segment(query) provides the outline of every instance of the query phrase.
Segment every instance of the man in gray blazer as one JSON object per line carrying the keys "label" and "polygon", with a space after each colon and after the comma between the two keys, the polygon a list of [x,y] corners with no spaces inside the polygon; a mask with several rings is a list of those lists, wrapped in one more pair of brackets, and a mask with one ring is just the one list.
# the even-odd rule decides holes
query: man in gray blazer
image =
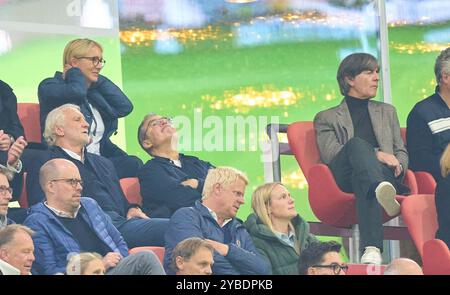
{"label": "man in gray blazer", "polygon": [[391,216],[397,215],[400,210],[400,204],[394,199],[397,192],[401,194],[408,193],[409,189],[400,183],[408,166],[408,155],[401,137],[399,124],[395,108],[390,104],[369,100],[376,96],[379,80],[377,60],[372,55],[364,53],[356,53],[348,56],[341,63],[338,70],[337,77],[341,92],[345,97],[339,105],[330,109],[318,113],[314,119],[314,123],[321,160],[329,166],[339,187],[346,192],[354,192],[357,203],[357,213],[361,237],[360,246],[362,252],[361,263],[382,264],[381,252],[383,244],[382,219],[382,212],[380,206]]}

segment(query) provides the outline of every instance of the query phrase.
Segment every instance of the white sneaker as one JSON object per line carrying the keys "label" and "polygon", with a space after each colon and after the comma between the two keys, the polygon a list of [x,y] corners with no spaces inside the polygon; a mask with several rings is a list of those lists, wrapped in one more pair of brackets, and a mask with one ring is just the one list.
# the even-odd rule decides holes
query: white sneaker
{"label": "white sneaker", "polygon": [[369,247],[365,247],[365,249],[364,253],[361,258],[361,263],[364,264],[368,264],[381,265],[382,263],[382,259],[380,251],[377,247],[371,246],[367,246]]}
{"label": "white sneaker", "polygon": [[396,193],[394,186],[390,183],[386,181],[382,181],[376,188],[375,191],[376,198],[379,203],[384,209],[389,216],[397,216],[400,212],[400,206],[399,202],[395,199]]}

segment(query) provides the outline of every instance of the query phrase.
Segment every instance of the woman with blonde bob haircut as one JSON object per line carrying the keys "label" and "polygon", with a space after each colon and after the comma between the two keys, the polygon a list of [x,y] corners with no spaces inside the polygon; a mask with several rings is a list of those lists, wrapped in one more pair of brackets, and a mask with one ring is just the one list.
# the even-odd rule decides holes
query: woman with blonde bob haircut
{"label": "woman with blonde bob haircut", "polygon": [[250,214],[245,223],[245,226],[253,240],[256,247],[271,264],[273,274],[284,275],[295,275],[299,274],[297,266],[300,252],[304,249],[313,241],[317,241],[314,235],[310,234],[308,224],[300,217],[295,208],[294,201],[289,192],[281,183],[268,183],[258,187],[252,194],[252,208],[254,213]]}
{"label": "woman with blonde bob haircut", "polygon": [[105,275],[105,267],[103,263],[103,259],[101,255],[97,253],[93,252],[82,252],[84,253],[75,254],[70,258],[66,268],[66,273],[69,275]]}
{"label": "woman with blonde bob haircut", "polygon": [[49,113],[54,109],[65,104],[73,104],[78,106],[89,125],[89,135],[91,140],[86,148],[88,152],[103,156],[111,160],[116,168],[119,178],[130,177],[135,177],[139,169],[142,165],[142,161],[138,157],[128,155],[110,140],[111,135],[117,133],[119,118],[127,116],[133,109],[132,103],[119,87],[106,77],[100,74],[106,64],[103,54],[103,48],[99,43],[90,39],[84,38],[70,41],[65,47],[63,55],[63,72],[57,71],[53,77],[45,79],[39,84],[38,91],[40,110],[41,129],[45,127],[45,121]]}
{"label": "woman with blonde bob haircut", "polygon": [[443,179],[439,180],[436,187],[435,194],[435,202],[437,214],[438,224],[438,229],[436,233],[436,238],[443,240],[450,248],[450,186],[450,144],[448,144],[442,155],[440,160],[441,172]]}

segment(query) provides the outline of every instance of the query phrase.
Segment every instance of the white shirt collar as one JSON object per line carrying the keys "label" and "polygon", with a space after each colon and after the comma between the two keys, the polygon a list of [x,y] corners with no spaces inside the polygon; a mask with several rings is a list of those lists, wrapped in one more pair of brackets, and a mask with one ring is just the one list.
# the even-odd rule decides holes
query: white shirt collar
{"label": "white shirt collar", "polygon": [[[212,210],[202,203],[203,206],[207,208],[207,209],[211,215],[216,221],[219,225],[217,214]],[[226,224],[232,220],[232,218],[228,218],[230,219],[225,219],[222,225],[221,224],[222,229]]]}
{"label": "white shirt collar", "polygon": [[82,155],[83,156],[80,156],[76,153],[72,151],[61,147],[61,149],[67,153],[70,157],[79,161],[83,163],[84,163],[84,150],[83,148]]}
{"label": "white shirt collar", "polygon": [[58,216],[60,217],[67,218],[76,218],[80,208],[81,208],[81,206],[80,204],[74,214],[71,214],[57,209],[48,205],[47,201],[45,201],[44,204],[45,206]]}
{"label": "white shirt collar", "polygon": [[20,270],[16,268],[8,263],[1,259],[0,260],[0,271],[1,271],[3,275],[20,275]]}

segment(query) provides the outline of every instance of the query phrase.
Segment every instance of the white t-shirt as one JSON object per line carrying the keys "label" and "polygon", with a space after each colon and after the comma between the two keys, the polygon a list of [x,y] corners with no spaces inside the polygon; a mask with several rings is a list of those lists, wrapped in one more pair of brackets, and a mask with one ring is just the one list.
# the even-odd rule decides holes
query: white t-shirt
{"label": "white t-shirt", "polygon": [[[90,104],[89,105],[95,118],[92,122],[89,133],[93,140],[92,143],[87,146],[87,151],[95,154],[100,155],[100,141],[102,138],[105,131],[105,127],[101,115],[97,109]],[[95,129],[95,135],[93,135],[94,131]]]}

